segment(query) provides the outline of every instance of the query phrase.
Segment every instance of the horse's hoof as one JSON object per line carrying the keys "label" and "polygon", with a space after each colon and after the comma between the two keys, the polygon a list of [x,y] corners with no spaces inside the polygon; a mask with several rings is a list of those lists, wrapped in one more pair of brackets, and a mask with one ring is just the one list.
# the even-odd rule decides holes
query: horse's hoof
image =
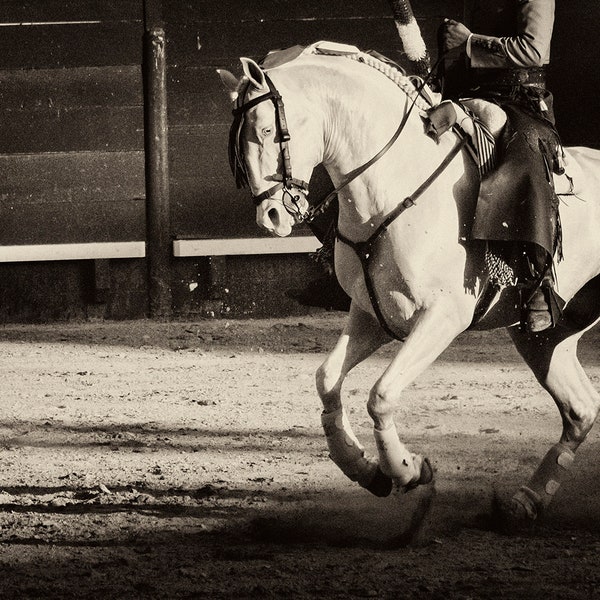
{"label": "horse's hoof", "polygon": [[364,487],[371,493],[378,497],[386,497],[390,495],[393,485],[392,479],[383,473],[378,466],[369,485]]}
{"label": "horse's hoof", "polygon": [[491,528],[499,533],[507,535],[520,535],[532,533],[537,523],[537,512],[531,510],[531,507],[524,504],[514,497],[508,501],[502,500],[495,494],[492,503]]}
{"label": "horse's hoof", "polygon": [[424,457],[422,459],[419,475],[407,484],[400,487],[398,491],[405,493],[409,492],[421,485],[426,485],[430,483],[434,480],[434,472],[432,467],[428,458]]}

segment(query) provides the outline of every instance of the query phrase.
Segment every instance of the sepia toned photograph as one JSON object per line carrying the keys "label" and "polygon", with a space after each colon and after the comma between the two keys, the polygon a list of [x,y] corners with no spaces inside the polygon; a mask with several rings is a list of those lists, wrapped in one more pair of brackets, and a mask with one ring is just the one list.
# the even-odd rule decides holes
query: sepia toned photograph
{"label": "sepia toned photograph", "polygon": [[0,599],[405,600],[589,600],[600,596],[600,433],[594,424],[600,409],[600,129],[597,94],[599,3],[594,0],[221,0],[0,0]]}

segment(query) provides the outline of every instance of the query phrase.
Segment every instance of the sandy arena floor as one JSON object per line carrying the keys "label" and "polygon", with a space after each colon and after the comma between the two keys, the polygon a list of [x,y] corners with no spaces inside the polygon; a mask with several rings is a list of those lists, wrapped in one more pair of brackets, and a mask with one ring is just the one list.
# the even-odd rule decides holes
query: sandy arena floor
{"label": "sandy arena floor", "polygon": [[[557,598],[564,600],[600,597],[600,430],[593,430],[579,454],[571,481],[560,491],[543,524],[532,535],[509,537],[490,531],[486,520],[494,488],[506,496],[524,483],[549,446],[559,439],[561,425],[558,411],[520,359],[504,332],[465,334],[406,391],[404,403],[397,416],[398,428],[412,449],[429,456],[437,472],[434,502],[421,528],[410,531],[411,517],[432,489],[380,500],[348,481],[328,458],[320,423],[320,404],[314,389],[314,373],[342,327],[344,314],[322,313],[302,318],[261,321],[136,322],[0,326],[0,387],[2,394],[0,481],[0,598],[196,598],[219,599],[266,598],[512,599]],[[348,411],[360,440],[373,451],[372,425],[366,411],[367,393],[394,349],[385,348],[354,371],[345,385]],[[584,337],[580,356],[597,388],[600,384],[600,331]]]}

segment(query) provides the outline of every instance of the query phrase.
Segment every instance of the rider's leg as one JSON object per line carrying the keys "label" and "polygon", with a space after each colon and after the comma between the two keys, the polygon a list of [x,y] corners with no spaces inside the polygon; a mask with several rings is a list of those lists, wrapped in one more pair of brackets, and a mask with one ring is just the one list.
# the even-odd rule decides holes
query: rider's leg
{"label": "rider's leg", "polygon": [[391,480],[383,476],[378,467],[377,460],[366,455],[363,447],[354,434],[342,404],[341,393],[342,385],[349,371],[391,339],[381,329],[375,318],[361,310],[353,302],[351,306],[348,322],[335,347],[318,370],[316,374],[316,386],[323,405],[322,423],[325,433],[331,459],[351,480],[355,481],[376,495],[383,496],[391,492]]}

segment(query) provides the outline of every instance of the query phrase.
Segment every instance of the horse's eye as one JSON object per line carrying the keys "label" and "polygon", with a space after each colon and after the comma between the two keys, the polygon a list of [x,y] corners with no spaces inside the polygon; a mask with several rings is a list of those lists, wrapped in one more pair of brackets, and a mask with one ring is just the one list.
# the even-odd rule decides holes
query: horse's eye
{"label": "horse's eye", "polygon": [[264,137],[268,136],[272,133],[273,129],[272,127],[266,127],[262,129],[262,133]]}

